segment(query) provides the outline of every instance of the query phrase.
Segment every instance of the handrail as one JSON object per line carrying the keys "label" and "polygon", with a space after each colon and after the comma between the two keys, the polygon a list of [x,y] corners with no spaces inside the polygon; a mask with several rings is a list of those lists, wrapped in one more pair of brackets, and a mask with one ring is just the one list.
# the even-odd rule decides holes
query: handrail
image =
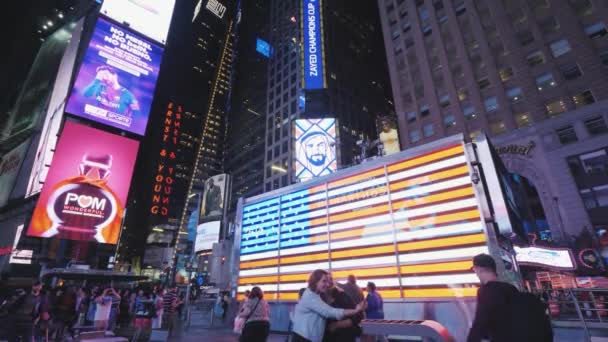
{"label": "handrail", "polygon": [[436,342],[453,342],[455,341],[446,328],[436,321],[428,320],[391,320],[369,319],[365,319],[360,323],[364,334],[369,335],[380,335],[384,336],[389,335],[416,336]]}

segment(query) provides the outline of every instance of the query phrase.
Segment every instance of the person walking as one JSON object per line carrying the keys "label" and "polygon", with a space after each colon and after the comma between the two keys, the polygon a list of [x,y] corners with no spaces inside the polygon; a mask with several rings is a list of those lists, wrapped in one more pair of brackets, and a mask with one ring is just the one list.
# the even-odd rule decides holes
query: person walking
{"label": "person walking", "polygon": [[163,296],[164,294],[164,290],[160,289],[155,289],[155,292],[152,297],[154,304],[156,310],[155,315],[152,319],[152,329],[161,329],[162,325],[163,317],[163,310],[164,300]]}
{"label": "person walking", "polygon": [[175,322],[175,315],[177,307],[180,303],[177,291],[177,287],[174,286],[167,289],[163,297],[163,313],[162,322],[163,328],[169,331],[170,335],[172,330]]}
{"label": "person walking", "polygon": [[367,304],[366,313],[366,319],[384,319],[383,304],[383,299],[381,295],[376,291],[376,285],[372,282],[368,282],[367,289],[368,293],[366,299]]}
{"label": "person walking", "polygon": [[357,280],[355,275],[352,274],[348,276],[347,281],[344,285],[339,285],[349,297],[353,303],[359,303],[365,299],[363,292],[357,284]]}
{"label": "person walking", "polygon": [[480,281],[481,285],[477,294],[477,306],[474,320],[468,335],[467,342],[479,342],[483,339],[488,339],[492,342],[546,342],[554,340],[550,321],[546,313],[546,305],[537,297],[532,294],[520,292],[515,286],[504,282],[498,281],[496,263],[490,255],[480,254],[473,258],[473,269]]}
{"label": "person walking", "polygon": [[239,341],[242,342],[265,342],[268,337],[270,329],[270,311],[268,303],[263,298],[263,291],[257,286],[252,289],[248,300],[244,302],[242,310],[239,312],[238,316],[244,319],[244,326]]}
{"label": "person walking", "polygon": [[321,294],[325,294],[330,289],[330,283],[329,274],[326,270],[317,269],[309,275],[308,286],[300,299],[295,308],[292,342],[301,342],[305,341],[316,342],[322,342],[326,326],[326,320],[329,318],[339,320],[359,314],[365,310],[365,302],[363,301],[357,304],[355,309],[347,309],[333,308],[321,299]]}

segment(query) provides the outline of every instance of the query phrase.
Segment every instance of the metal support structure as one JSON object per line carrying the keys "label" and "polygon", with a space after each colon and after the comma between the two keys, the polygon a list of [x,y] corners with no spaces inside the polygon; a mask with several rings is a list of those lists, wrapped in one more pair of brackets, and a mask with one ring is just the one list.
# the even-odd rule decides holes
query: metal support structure
{"label": "metal support structure", "polygon": [[380,320],[366,319],[361,322],[361,327],[365,335],[379,335],[384,336],[391,335],[415,337],[421,337],[423,341],[444,342],[454,342],[455,340],[450,334],[446,328],[436,321],[428,320]]}

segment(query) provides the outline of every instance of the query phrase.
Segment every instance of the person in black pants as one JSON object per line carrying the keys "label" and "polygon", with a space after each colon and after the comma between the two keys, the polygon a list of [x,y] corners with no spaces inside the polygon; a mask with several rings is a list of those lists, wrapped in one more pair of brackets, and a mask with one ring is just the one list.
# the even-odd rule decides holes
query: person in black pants
{"label": "person in black pants", "polygon": [[263,298],[263,291],[257,286],[252,289],[248,301],[245,302],[238,316],[245,319],[245,324],[239,340],[241,342],[265,342],[269,335],[269,330],[270,326],[269,321],[269,305]]}

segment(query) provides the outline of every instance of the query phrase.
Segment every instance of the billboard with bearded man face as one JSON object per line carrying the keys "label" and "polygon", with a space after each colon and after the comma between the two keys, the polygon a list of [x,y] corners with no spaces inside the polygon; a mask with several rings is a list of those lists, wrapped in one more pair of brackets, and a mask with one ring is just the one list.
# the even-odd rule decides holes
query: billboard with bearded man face
{"label": "billboard with bearded man face", "polygon": [[324,119],[301,119],[295,120],[294,127],[294,135],[296,140],[294,164],[295,174],[300,181],[333,173],[337,170],[336,147],[336,123],[334,118],[326,118]]}

